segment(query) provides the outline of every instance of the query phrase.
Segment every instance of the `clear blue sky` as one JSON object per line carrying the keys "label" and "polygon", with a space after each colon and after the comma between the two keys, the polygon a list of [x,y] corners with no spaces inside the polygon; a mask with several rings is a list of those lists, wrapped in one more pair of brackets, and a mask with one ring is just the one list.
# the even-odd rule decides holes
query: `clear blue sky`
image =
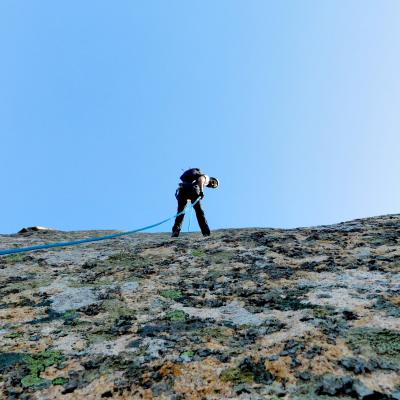
{"label": "clear blue sky", "polygon": [[[400,196],[400,2],[396,0],[279,1],[255,0],[182,1],[24,0],[1,0],[0,5],[0,73],[1,205],[0,233],[13,233],[25,226],[42,225],[65,230],[98,229],[133,229],[161,220],[176,212],[174,193],[182,169],[197,167],[221,179],[220,190],[207,190],[204,205],[211,228],[268,227],[293,227],[335,223],[351,219],[399,212]],[[172,225],[167,223],[158,230],[168,231]]]}

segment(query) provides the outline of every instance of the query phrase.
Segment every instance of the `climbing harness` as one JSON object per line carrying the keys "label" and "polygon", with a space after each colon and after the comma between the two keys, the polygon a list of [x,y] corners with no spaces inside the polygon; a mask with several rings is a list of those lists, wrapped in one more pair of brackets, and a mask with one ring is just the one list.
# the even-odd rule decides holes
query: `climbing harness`
{"label": "climbing harness", "polygon": [[[187,206],[184,210],[160,222],[141,228],[130,231],[108,235],[99,237],[95,237],[73,241],[53,243],[22,248],[16,248],[12,249],[0,250],[0,256],[31,251],[42,250],[52,248],[69,246],[98,241],[110,239],[131,234],[142,231],[147,230],[160,225],[178,216],[187,212],[188,208]],[[189,211],[200,200],[200,196],[194,202],[189,205]]]}

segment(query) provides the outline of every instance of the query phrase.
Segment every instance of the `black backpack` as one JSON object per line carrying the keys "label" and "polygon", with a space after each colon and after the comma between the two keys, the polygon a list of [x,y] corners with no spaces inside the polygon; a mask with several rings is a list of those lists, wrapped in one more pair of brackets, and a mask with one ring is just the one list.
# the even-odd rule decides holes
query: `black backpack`
{"label": "black backpack", "polygon": [[193,168],[185,171],[180,177],[181,181],[185,183],[193,183],[193,181],[197,181],[197,180],[199,177],[204,175],[199,168]]}

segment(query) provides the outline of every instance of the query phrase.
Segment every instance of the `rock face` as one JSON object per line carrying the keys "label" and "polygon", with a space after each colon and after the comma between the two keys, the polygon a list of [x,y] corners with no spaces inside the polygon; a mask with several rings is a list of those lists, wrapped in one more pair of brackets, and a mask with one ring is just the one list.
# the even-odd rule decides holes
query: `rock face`
{"label": "rock face", "polygon": [[[0,399],[153,399],[374,399],[400,399],[400,215],[391,215],[326,226],[286,230],[274,229],[238,229],[214,231],[209,239],[196,234],[183,234],[179,239],[171,239],[168,234],[139,234],[91,244],[0,257]],[[0,235],[0,248],[21,247],[102,235],[106,232],[66,232],[37,230],[27,235]]]}

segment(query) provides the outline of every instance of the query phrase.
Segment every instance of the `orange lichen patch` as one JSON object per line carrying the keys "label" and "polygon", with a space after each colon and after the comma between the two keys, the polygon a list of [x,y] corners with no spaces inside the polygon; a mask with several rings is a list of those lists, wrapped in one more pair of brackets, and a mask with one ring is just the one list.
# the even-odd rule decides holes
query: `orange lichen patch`
{"label": "orange lichen patch", "polygon": [[241,282],[241,287],[244,289],[253,289],[257,287],[257,283],[250,280],[245,280]]}
{"label": "orange lichen patch", "polygon": [[65,353],[69,353],[73,351],[81,351],[88,347],[87,342],[87,341],[83,339],[79,336],[73,333],[65,337],[62,337],[57,339],[53,341],[53,346],[58,350]]}
{"label": "orange lichen patch", "polygon": [[352,306],[352,311],[355,313],[359,315],[364,315],[367,311],[368,313],[369,305],[357,305],[353,307]]}
{"label": "orange lichen patch", "polygon": [[354,321],[353,320],[351,326],[356,327],[372,327],[393,330],[400,330],[400,319],[392,317],[387,317],[382,313],[377,313],[374,315],[369,315]]}
{"label": "orange lichen patch", "polygon": [[336,247],[335,239],[320,239],[319,238],[318,243],[322,249],[335,249]]}
{"label": "orange lichen patch", "polygon": [[[221,243],[219,246],[215,241],[214,243],[210,243],[207,247],[208,250],[212,250],[216,249],[220,251],[231,250],[231,247],[229,246],[221,246]],[[239,249],[240,246],[236,247]]]}
{"label": "orange lichen patch", "polygon": [[221,349],[228,345],[230,341],[234,334],[233,329],[226,327],[217,327],[213,328],[209,328],[203,329],[202,334],[204,338],[204,341],[207,341],[207,347],[212,348]]}
{"label": "orange lichen patch", "polygon": [[6,399],[5,395],[7,387],[6,386],[5,382],[0,382],[0,400],[2,400]]}
{"label": "orange lichen patch", "polygon": [[[276,279],[272,282],[270,282],[270,287],[273,288],[281,288],[282,286],[286,287],[291,285],[292,283],[293,282],[286,278],[282,278],[280,279]],[[267,281],[268,280],[270,279],[268,274],[266,277]],[[291,266],[294,267],[295,269],[295,266]]]}
{"label": "orange lichen patch", "polygon": [[329,360],[328,360],[323,356],[317,356],[310,360],[305,359],[302,357],[298,357],[299,361],[305,366],[307,366],[310,371],[315,375],[321,375],[327,373],[337,373],[338,371],[337,365]]}
{"label": "orange lichen patch", "polygon": [[49,367],[47,367],[44,372],[42,372],[40,376],[43,378],[51,380],[56,378],[57,377],[62,377],[67,378],[68,376],[67,372],[65,369],[61,371],[53,366]]}
{"label": "orange lichen patch", "polygon": [[[122,271],[118,271],[118,272],[113,273],[112,278],[113,282],[121,282],[129,276],[126,272]],[[104,282],[104,284],[108,284],[110,278],[106,276],[103,281],[101,279],[97,281],[101,284]]]}
{"label": "orange lichen patch", "polygon": [[205,397],[216,396],[224,397],[230,394],[230,388],[225,381],[220,380],[219,376],[225,365],[214,359],[209,358],[201,362],[197,362],[186,364],[181,376],[176,379],[174,385],[175,392],[183,395],[189,399],[198,400]]}
{"label": "orange lichen patch", "polygon": [[400,375],[395,372],[390,372],[376,371],[368,375],[360,376],[359,378],[363,383],[371,389],[376,391],[385,392],[391,392],[400,385]]}
{"label": "orange lichen patch", "polygon": [[123,400],[131,400],[135,399],[142,400],[151,400],[155,399],[160,400],[167,400],[172,399],[170,395],[161,394],[156,396],[153,393],[151,389],[144,389],[141,387],[134,385],[130,389],[125,391],[121,393],[113,393],[112,399]]}
{"label": "orange lichen patch", "polygon": [[272,361],[266,361],[265,364],[266,369],[279,381],[287,380],[290,383],[294,383],[296,380],[293,375],[290,368],[291,359],[288,355],[284,357],[280,357],[278,360]]}
{"label": "orange lichen patch", "polygon": [[50,379],[51,380],[58,377],[63,377],[67,378],[68,376],[68,372],[71,371],[75,371],[84,370],[84,368],[79,362],[75,361],[65,362],[65,367],[61,370],[53,366],[49,367],[46,368],[44,372],[41,373],[41,377],[46,379]]}
{"label": "orange lichen patch", "polygon": [[337,339],[336,345],[328,345],[326,350],[325,353],[325,357],[330,360],[335,360],[348,356],[350,356],[352,353],[346,344],[344,340]]}
{"label": "orange lichen patch", "polygon": [[227,346],[228,339],[226,338],[212,338],[205,342],[206,347],[210,349],[217,350],[224,350]]}
{"label": "orange lichen patch", "polygon": [[341,369],[337,367],[337,360],[342,359],[340,358],[351,356],[351,352],[347,346],[344,341],[340,340],[334,345],[327,344],[323,339],[322,335],[319,341],[315,340],[308,344],[310,348],[314,345],[320,346],[324,349],[323,353],[311,359],[307,359],[301,355],[298,356],[299,361],[301,362],[302,366],[299,370],[310,370],[313,374],[317,375],[321,375],[325,373],[331,373],[340,374]]}
{"label": "orange lichen patch", "polygon": [[296,278],[301,279],[310,279],[313,273],[311,271],[307,271],[301,270],[300,271],[296,271]]}
{"label": "orange lichen patch", "polygon": [[114,386],[114,377],[112,376],[104,375],[93,381],[85,387],[81,389],[80,394],[79,391],[76,395],[81,394],[85,396],[86,399],[97,399],[101,398],[103,393],[113,390]]}
{"label": "orange lichen patch", "polygon": [[371,315],[367,315],[362,317],[357,319],[358,320],[351,321],[351,326],[356,327],[358,327],[369,326],[371,322],[373,316]]}
{"label": "orange lichen patch", "polygon": [[24,322],[29,321],[36,318],[37,316],[42,314],[42,310],[29,307],[17,307],[10,309],[0,309],[0,320],[4,320],[8,323],[20,323]]}
{"label": "orange lichen patch", "polygon": [[19,293],[13,293],[8,295],[3,298],[3,302],[7,303],[11,303],[15,304],[19,302],[21,299],[21,292],[17,292]]}
{"label": "orange lichen patch", "polygon": [[182,366],[171,362],[166,362],[160,369],[160,373],[163,377],[172,375],[173,376],[177,377],[182,375]]}
{"label": "orange lichen patch", "polygon": [[295,265],[295,264],[291,258],[291,257],[286,256],[279,253],[277,253],[273,251],[269,251],[268,253],[269,257],[273,258],[275,263],[283,265],[291,265],[291,266]]}
{"label": "orange lichen patch", "polygon": [[226,347],[224,346],[218,342],[216,342],[212,340],[208,342],[206,347],[211,350],[222,350]]}
{"label": "orange lichen patch", "polygon": [[351,355],[352,354],[348,347],[347,347],[346,343],[343,339],[337,338],[336,344],[331,344],[327,343],[326,336],[321,332],[316,331],[315,333],[309,333],[303,337],[303,341],[307,346],[308,349],[314,346],[319,346],[324,350],[324,354],[326,358],[335,360],[342,357]]}
{"label": "orange lichen patch", "polygon": [[49,348],[52,343],[51,340],[47,339],[49,340],[43,340],[39,342],[22,342],[16,343],[9,349],[7,350],[12,351],[18,353],[36,353],[44,351],[48,348]]}
{"label": "orange lichen patch", "polygon": [[258,349],[258,355],[261,357],[267,357],[273,355],[279,354],[282,350],[283,352],[284,344],[280,343],[274,345],[266,347],[262,347]]}
{"label": "orange lichen patch", "polygon": [[306,322],[301,322],[301,317],[303,313],[299,311],[295,311],[291,312],[291,318],[286,317],[284,312],[274,312],[274,316],[281,315],[277,318],[283,322],[287,324],[287,327],[277,332],[265,336],[258,340],[258,344],[264,347],[268,347],[269,348],[275,344],[281,342],[283,343],[292,338],[295,339],[301,338],[309,333],[314,331],[314,327]]}
{"label": "orange lichen patch", "polygon": [[[42,398],[46,398],[48,400],[55,400],[61,398],[69,400],[77,399],[94,400],[101,398],[104,393],[109,392],[113,392],[114,384],[114,377],[110,376],[102,376],[95,380],[83,388],[77,389],[72,393],[65,394],[61,394],[63,388],[60,386],[52,386],[48,389],[41,392]],[[119,397],[113,396],[114,399]]]}
{"label": "orange lichen patch", "polygon": [[169,256],[174,254],[174,249],[171,247],[159,247],[155,248],[151,248],[143,250],[139,255],[143,257],[154,256],[159,257],[163,257]]}
{"label": "orange lichen patch", "polygon": [[378,255],[384,255],[390,253],[393,248],[390,246],[386,245],[382,245],[376,248],[375,249],[375,254]]}
{"label": "orange lichen patch", "polygon": [[84,370],[84,368],[81,364],[81,363],[75,360],[70,360],[72,361],[66,361],[64,362],[65,366],[63,370],[63,372],[75,371]]}
{"label": "orange lichen patch", "polygon": [[400,296],[395,296],[387,299],[395,305],[400,306]]}
{"label": "orange lichen patch", "polygon": [[56,400],[61,398],[66,399],[73,399],[73,397],[70,397],[74,394],[68,394],[64,395],[62,394],[63,388],[63,387],[59,385],[54,385],[56,386],[50,386],[49,388],[42,391],[41,392],[42,397],[40,398],[45,398],[48,400]]}
{"label": "orange lichen patch", "polygon": [[[121,395],[118,397],[113,396],[113,400],[115,398],[123,400],[137,399],[144,400],[152,400],[155,398],[151,390],[152,389],[144,389],[140,387],[136,386],[134,386],[131,392],[125,393]],[[161,397],[157,397],[157,399],[161,399],[163,400],[166,398],[163,396]]]}

